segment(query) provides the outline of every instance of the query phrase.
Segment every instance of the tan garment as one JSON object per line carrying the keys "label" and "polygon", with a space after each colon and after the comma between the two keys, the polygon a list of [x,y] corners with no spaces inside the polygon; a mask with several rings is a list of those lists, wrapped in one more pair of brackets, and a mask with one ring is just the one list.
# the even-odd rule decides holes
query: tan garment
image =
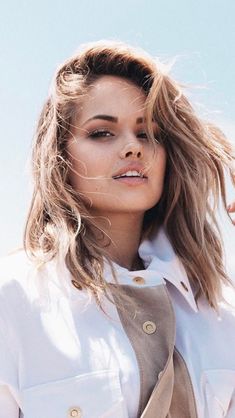
{"label": "tan garment", "polygon": [[[140,398],[139,403],[138,418],[197,418],[197,414],[195,400],[192,386],[189,374],[185,363],[181,355],[175,348],[175,318],[172,304],[165,285],[160,285],[153,287],[138,288],[133,286],[123,285],[118,285],[119,289],[135,303],[135,307],[127,301],[122,302],[124,309],[117,306],[118,312],[123,326],[135,352],[139,367],[140,377]],[[110,286],[115,301],[117,302],[116,285],[112,284]]]}

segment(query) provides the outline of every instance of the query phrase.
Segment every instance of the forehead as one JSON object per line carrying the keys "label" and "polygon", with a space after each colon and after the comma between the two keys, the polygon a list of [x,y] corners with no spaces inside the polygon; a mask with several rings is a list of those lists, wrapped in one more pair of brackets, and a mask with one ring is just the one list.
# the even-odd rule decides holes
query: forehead
{"label": "forehead", "polygon": [[98,94],[100,92],[98,91],[107,92],[114,90],[122,91],[124,93],[141,95],[144,96],[144,92],[142,91],[140,87],[139,87],[130,80],[127,79],[123,77],[114,76],[110,75],[103,75],[98,78],[90,87],[89,91],[94,94]]}
{"label": "forehead", "polygon": [[80,107],[80,117],[84,117],[98,111],[101,113],[106,113],[115,116],[115,113],[125,111],[123,112],[132,114],[143,110],[146,97],[145,93],[137,86],[133,82],[120,77],[105,75],[97,79],[89,88],[79,107]]}

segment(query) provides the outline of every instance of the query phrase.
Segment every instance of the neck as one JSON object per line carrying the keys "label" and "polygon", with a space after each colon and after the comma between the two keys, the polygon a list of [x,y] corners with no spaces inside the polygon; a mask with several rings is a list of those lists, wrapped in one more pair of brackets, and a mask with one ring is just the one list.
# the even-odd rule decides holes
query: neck
{"label": "neck", "polygon": [[[107,253],[111,260],[123,267],[127,268],[129,270],[135,270],[144,268],[138,254],[138,250],[141,238],[143,220],[143,216],[132,214],[133,215],[124,216],[119,214],[115,216],[114,215],[100,218],[96,218],[96,225],[102,229],[107,234],[107,238],[105,238],[103,243],[105,246]],[[107,247],[106,246],[110,238],[110,241]]]}

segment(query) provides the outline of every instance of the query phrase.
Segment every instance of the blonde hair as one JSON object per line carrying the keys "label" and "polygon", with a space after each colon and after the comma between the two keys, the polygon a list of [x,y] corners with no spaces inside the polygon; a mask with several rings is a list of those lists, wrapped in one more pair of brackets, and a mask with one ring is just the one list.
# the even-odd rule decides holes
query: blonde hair
{"label": "blonde hair", "polygon": [[[103,260],[107,250],[102,245],[103,234],[100,230],[101,242],[93,230],[98,227],[85,205],[81,195],[71,187],[68,178],[70,163],[66,153],[66,143],[71,134],[75,115],[79,112],[79,104],[92,82],[102,75],[113,75],[129,79],[146,93],[146,109],[147,127],[150,138],[163,144],[167,153],[167,166],[163,193],[157,205],[145,213],[143,234],[147,235],[159,225],[163,225],[176,253],[182,261],[190,280],[198,286],[198,297],[203,294],[211,305],[216,309],[222,283],[230,283],[223,265],[223,251],[220,232],[215,216],[215,209],[221,196],[224,207],[226,207],[224,168],[230,168],[235,155],[231,145],[219,129],[198,117],[182,90],[180,84],[170,78],[169,74],[162,69],[160,64],[145,52],[120,42],[103,41],[85,45],[80,51],[65,62],[57,71],[51,88],[51,92],[42,110],[35,135],[32,153],[32,167],[34,183],[34,190],[24,232],[24,248],[27,253],[42,264],[58,255],[62,256],[78,287],[87,289],[94,294],[99,305],[101,296],[106,290],[106,285],[103,275]],[[152,131],[152,118],[157,122],[160,130],[159,136],[156,140]]]}

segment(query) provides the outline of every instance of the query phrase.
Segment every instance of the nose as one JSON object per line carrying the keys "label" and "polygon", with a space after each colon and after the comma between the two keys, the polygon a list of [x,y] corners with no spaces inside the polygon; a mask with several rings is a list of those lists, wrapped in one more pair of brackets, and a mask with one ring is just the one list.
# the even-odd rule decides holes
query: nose
{"label": "nose", "polygon": [[127,158],[132,157],[139,159],[141,159],[143,156],[143,147],[141,143],[137,141],[131,140],[123,146],[120,153],[120,157],[123,159]]}

